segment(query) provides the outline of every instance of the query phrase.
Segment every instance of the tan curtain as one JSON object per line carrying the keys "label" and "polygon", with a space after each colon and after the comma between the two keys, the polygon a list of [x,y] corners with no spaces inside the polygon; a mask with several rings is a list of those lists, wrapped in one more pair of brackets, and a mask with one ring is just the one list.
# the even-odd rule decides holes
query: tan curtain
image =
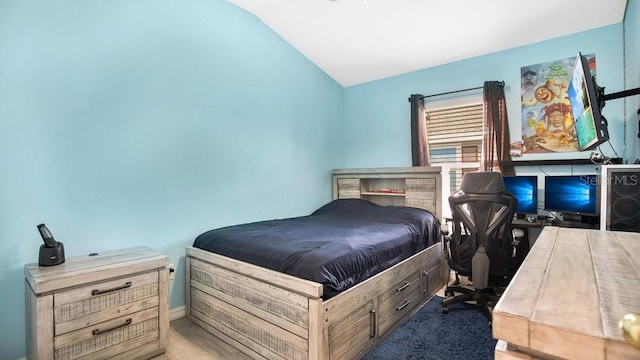
{"label": "tan curtain", "polygon": [[502,161],[510,161],[510,143],[507,112],[504,91],[504,82],[494,81],[485,81],[483,89],[484,124],[483,147],[481,163],[481,171],[498,171],[505,175],[516,175],[513,166],[504,166]]}
{"label": "tan curtain", "polygon": [[413,166],[430,166],[430,161],[428,137],[426,123],[424,103],[424,95],[412,94],[409,99],[411,106],[411,125],[412,159]]}

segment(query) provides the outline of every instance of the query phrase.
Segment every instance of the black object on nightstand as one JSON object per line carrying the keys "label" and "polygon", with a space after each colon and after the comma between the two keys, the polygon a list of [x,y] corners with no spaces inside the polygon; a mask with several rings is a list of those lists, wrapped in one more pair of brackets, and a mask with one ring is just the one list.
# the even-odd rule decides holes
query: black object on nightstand
{"label": "black object on nightstand", "polygon": [[37,227],[44,242],[40,247],[39,256],[39,266],[49,266],[58,265],[65,262],[64,248],[62,243],[55,241],[51,233],[44,223],[37,226]]}

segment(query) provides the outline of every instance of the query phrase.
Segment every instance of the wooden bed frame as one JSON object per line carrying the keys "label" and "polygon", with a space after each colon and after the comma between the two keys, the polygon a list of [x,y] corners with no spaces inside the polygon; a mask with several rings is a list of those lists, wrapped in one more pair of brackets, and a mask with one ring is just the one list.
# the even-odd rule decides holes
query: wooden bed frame
{"label": "wooden bed frame", "polygon": [[[187,285],[187,318],[252,358],[293,360],[302,359],[358,359],[422,306],[445,284],[448,277],[448,268],[443,252],[442,243],[439,242],[402,262],[327,300],[322,299],[323,288],[321,284],[271,270],[192,247],[186,249]],[[382,177],[385,185],[398,179],[407,180],[406,185],[424,178],[436,179],[434,195],[440,194],[440,168],[398,168],[355,170],[356,175],[370,186],[367,176]],[[354,171],[335,170],[334,175],[334,198],[340,197],[335,183],[346,173],[353,175]],[[441,203],[436,197],[437,215],[441,214]],[[371,188],[362,188],[362,194],[369,193]],[[375,197],[367,200],[377,202]]]}

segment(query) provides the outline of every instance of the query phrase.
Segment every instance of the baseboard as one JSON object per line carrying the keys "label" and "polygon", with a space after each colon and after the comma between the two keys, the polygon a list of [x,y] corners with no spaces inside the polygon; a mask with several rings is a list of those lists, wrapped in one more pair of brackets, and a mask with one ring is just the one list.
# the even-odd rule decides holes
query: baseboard
{"label": "baseboard", "polygon": [[184,305],[170,310],[169,315],[170,322],[171,321],[176,320],[178,319],[186,316],[186,305]]}

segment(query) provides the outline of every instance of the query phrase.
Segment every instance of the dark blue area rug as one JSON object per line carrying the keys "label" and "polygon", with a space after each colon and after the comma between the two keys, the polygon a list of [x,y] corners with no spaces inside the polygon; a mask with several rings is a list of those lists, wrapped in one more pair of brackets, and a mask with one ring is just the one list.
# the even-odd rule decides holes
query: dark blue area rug
{"label": "dark blue area rug", "polygon": [[438,359],[460,360],[479,359],[494,359],[494,350],[496,342],[492,337],[491,329],[486,318],[480,310],[472,306],[463,304],[454,304],[448,307],[448,314],[441,314],[442,297],[435,296],[408,320],[394,331],[378,345],[363,357],[363,360],[385,360],[390,359],[397,360]]}

